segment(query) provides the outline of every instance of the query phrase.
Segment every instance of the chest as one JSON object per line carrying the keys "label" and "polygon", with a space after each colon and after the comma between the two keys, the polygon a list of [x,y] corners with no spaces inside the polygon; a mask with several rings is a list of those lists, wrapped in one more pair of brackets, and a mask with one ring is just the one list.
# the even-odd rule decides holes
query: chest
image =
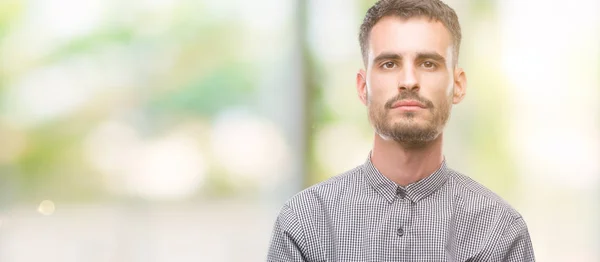
{"label": "chest", "polygon": [[399,198],[391,203],[384,201],[363,201],[357,200],[338,203],[337,207],[331,210],[331,237],[335,245],[334,250],[337,261],[451,261],[448,257],[448,244],[453,236],[452,231],[453,218],[451,205],[447,205],[425,202],[415,203],[405,198]]}

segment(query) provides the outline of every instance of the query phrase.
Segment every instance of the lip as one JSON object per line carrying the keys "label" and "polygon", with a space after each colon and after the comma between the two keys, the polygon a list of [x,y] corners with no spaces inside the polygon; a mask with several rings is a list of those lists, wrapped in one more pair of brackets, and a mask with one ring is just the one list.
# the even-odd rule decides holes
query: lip
{"label": "lip", "polygon": [[396,102],[395,103],[391,105],[393,109],[397,109],[396,108],[409,110],[424,109],[425,107],[425,105],[417,101],[413,100],[404,100]]}

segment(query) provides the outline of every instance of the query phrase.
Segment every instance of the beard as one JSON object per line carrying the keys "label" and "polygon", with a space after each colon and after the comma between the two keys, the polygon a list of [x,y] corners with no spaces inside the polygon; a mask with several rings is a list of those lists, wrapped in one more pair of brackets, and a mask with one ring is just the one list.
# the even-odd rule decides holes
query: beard
{"label": "beard", "polygon": [[[435,139],[441,134],[450,114],[451,103],[449,98],[443,101],[439,105],[434,106],[433,102],[420,96],[415,91],[403,91],[395,97],[389,100],[383,105],[372,103],[368,96],[369,102],[368,107],[369,119],[374,128],[376,133],[384,139],[389,140],[393,140],[406,146],[415,147],[422,147]],[[394,122],[393,116],[390,116],[390,112],[394,103],[403,100],[408,99],[418,101],[424,105],[429,114],[423,114],[424,112],[411,112],[413,111],[402,112],[400,116],[395,116],[395,118],[402,118]],[[420,114],[423,116],[424,123],[418,119]]]}

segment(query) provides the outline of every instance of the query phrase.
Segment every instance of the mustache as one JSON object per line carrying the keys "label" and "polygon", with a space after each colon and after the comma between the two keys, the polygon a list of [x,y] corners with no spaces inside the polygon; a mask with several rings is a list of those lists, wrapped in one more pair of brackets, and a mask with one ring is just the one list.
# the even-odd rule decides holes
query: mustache
{"label": "mustache", "polygon": [[385,108],[387,109],[391,109],[393,104],[400,101],[405,100],[414,100],[419,102],[423,104],[427,108],[432,108],[434,107],[433,103],[429,100],[418,95],[418,93],[410,91],[403,91],[397,95],[393,98],[389,100],[385,103]]}

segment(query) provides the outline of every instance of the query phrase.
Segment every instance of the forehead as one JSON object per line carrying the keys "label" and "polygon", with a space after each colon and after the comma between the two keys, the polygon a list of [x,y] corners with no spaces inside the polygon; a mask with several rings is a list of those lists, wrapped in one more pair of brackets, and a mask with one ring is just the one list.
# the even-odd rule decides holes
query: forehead
{"label": "forehead", "polygon": [[452,41],[450,33],[442,23],[425,17],[418,17],[406,19],[394,16],[387,16],[378,21],[372,29],[369,38],[369,55],[370,59],[382,53],[388,53],[409,54],[419,52],[436,52],[448,59],[447,55],[452,55],[446,52],[452,45]]}

